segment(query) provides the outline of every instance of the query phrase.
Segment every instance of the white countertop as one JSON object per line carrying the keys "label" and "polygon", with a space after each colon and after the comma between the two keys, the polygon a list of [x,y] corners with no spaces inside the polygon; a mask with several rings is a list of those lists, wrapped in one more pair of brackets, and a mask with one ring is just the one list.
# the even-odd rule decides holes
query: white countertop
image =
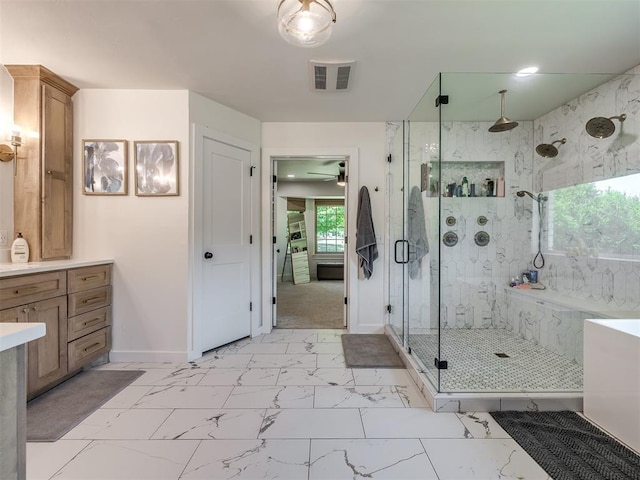
{"label": "white countertop", "polygon": [[38,338],[43,337],[46,333],[46,327],[45,323],[0,323],[0,351],[4,351],[17,346],[21,345]]}
{"label": "white countertop", "polygon": [[618,318],[625,319],[635,319],[640,317],[640,311],[634,310],[622,310],[615,308],[615,304],[609,304],[601,303],[586,299],[581,299],[547,289],[543,290],[531,289],[523,289],[511,287],[505,287],[505,292],[509,295],[520,296],[531,301],[548,303],[578,311],[584,312],[599,317],[610,318],[614,319]]}
{"label": "white countertop", "polygon": [[0,277],[6,277],[27,274],[44,272],[65,269],[114,263],[112,259],[92,260],[71,260],[56,260],[39,262],[17,263],[8,263],[6,264],[0,263]]}

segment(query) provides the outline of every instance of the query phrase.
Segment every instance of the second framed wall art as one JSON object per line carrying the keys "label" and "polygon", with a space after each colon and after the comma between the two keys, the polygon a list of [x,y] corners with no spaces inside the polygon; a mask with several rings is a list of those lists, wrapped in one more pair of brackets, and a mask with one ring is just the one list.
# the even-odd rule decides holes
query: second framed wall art
{"label": "second framed wall art", "polygon": [[178,141],[134,141],[135,185],[135,195],[140,196],[174,196],[179,195],[179,180],[178,176],[179,166]]}

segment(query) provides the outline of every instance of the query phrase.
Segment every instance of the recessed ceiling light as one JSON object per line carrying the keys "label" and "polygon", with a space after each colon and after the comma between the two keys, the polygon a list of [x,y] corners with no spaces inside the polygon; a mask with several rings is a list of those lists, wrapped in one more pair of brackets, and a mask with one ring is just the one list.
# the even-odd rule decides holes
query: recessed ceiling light
{"label": "recessed ceiling light", "polygon": [[288,174],[287,177],[290,178],[295,178],[295,175],[293,174]]}
{"label": "recessed ceiling light", "polygon": [[538,67],[537,67],[531,66],[533,67],[527,67],[520,70],[515,74],[520,77],[524,77],[537,73],[538,69]]}

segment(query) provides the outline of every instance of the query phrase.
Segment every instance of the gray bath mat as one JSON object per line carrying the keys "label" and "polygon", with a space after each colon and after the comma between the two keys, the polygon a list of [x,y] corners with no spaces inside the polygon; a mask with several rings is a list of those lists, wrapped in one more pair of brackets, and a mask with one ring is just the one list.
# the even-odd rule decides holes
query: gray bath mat
{"label": "gray bath mat", "polygon": [[406,368],[398,354],[393,348],[385,334],[345,334],[341,336],[346,366],[349,368]]}
{"label": "gray bath mat", "polygon": [[113,370],[90,370],[82,372],[40,396],[27,403],[27,442],[55,442],[141,375],[144,371],[132,370],[123,371]]}
{"label": "gray bath mat", "polygon": [[490,414],[510,436],[555,480],[640,480],[640,456],[614,439],[574,412],[529,412],[501,411]]}

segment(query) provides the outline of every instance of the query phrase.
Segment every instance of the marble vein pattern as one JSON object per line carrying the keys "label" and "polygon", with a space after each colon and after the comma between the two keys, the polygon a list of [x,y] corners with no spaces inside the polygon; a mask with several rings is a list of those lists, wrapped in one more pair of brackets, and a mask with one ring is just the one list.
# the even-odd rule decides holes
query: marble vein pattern
{"label": "marble vein pattern", "polygon": [[[276,331],[272,334],[241,341],[238,348],[231,344],[194,361],[166,369],[167,364],[145,365],[147,372],[70,431],[61,441],[27,444],[27,480],[84,480],[283,479],[300,480],[369,479],[549,478],[522,449],[484,412],[434,413],[404,369],[345,369],[342,353],[308,353],[306,345],[340,345],[341,330]],[[275,346],[272,353],[246,351],[245,347],[259,345]],[[299,353],[286,353],[290,345],[298,345]],[[121,366],[135,370],[140,364],[129,362]]]}

